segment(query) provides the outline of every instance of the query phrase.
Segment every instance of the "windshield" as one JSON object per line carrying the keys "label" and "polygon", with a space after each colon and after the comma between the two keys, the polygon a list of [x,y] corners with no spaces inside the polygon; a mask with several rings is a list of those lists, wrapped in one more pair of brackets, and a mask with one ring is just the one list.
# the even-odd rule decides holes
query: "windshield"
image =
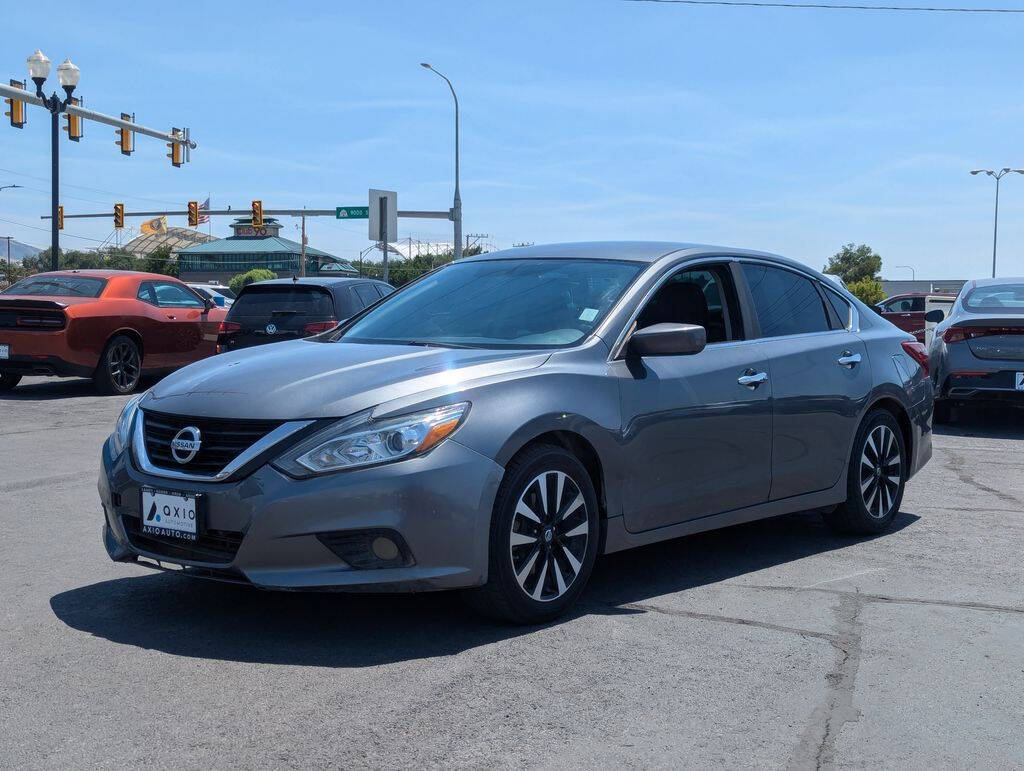
{"label": "windshield", "polygon": [[456,262],[388,298],[349,327],[340,338],[346,342],[393,343],[479,347],[551,348],[575,344],[591,332],[645,265],[640,263],[603,260],[562,259],[514,259]]}
{"label": "windshield", "polygon": [[968,310],[973,311],[1007,313],[1018,314],[1024,313],[1024,283],[993,285],[978,287],[970,291],[964,299],[963,306]]}
{"label": "windshield", "polygon": [[51,276],[41,275],[29,277],[17,282],[3,291],[4,294],[21,295],[76,297],[83,297],[98,298],[107,282],[103,279],[84,276]]}

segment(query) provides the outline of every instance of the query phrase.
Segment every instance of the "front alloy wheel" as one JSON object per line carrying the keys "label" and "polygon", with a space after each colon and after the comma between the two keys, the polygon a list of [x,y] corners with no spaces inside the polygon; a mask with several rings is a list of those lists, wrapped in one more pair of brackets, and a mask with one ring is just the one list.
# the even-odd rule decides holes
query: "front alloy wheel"
{"label": "front alloy wheel", "polygon": [[577,599],[587,583],[597,554],[600,530],[599,512],[595,488],[587,469],[575,455],[560,446],[542,444],[524,449],[509,463],[497,494],[491,519],[487,584],[464,594],[474,609],[499,620],[522,624],[540,623],[554,618],[567,610]]}
{"label": "front alloy wheel", "polygon": [[589,535],[589,514],[584,496],[575,482],[564,471],[550,470],[537,475],[528,485],[519,498],[512,521],[509,538],[509,553],[518,584],[527,595],[536,601],[549,602],[563,596],[579,575],[586,555]]}

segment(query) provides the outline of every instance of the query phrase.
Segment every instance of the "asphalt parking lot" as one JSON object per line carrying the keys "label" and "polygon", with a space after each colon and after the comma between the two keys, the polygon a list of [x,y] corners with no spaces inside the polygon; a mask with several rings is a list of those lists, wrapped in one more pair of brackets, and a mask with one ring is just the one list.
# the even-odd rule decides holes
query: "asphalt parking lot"
{"label": "asphalt parking lot", "polygon": [[762,766],[1019,767],[1024,764],[1021,718],[1024,713],[1024,416],[972,411],[935,437],[935,457],[909,485],[895,532],[873,539],[836,538],[811,514],[801,514],[665,543],[601,559],[578,611],[558,624],[528,629],[497,626],[468,614],[456,597],[277,594],[186,579],[108,560],[100,542],[101,517],[96,488],[100,448],[125,398],[95,396],[89,382],[32,378],[0,399],[0,766],[19,767],[435,766]]}

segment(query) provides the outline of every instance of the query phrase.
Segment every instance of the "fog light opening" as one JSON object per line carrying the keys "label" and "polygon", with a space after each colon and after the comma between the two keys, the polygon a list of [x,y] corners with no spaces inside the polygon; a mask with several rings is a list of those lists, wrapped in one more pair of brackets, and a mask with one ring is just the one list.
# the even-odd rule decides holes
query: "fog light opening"
{"label": "fog light opening", "polygon": [[384,536],[379,536],[372,541],[372,550],[375,556],[384,561],[391,561],[396,559],[400,556],[400,551],[396,543],[389,538]]}

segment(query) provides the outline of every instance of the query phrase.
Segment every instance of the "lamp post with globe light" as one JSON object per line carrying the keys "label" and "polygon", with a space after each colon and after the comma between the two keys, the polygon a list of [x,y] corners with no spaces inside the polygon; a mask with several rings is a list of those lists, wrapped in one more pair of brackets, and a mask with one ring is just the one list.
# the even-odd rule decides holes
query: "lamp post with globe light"
{"label": "lamp post with globe light", "polygon": [[1001,179],[1008,174],[1013,173],[1024,174],[1024,169],[1004,168],[998,171],[982,169],[972,170],[969,174],[976,175],[983,173],[993,177],[996,181],[994,225],[993,236],[993,248],[992,277],[996,278],[996,263],[997,245],[1000,183]]}
{"label": "lamp post with globe light", "polygon": [[50,75],[51,61],[38,49],[27,60],[28,73],[36,86],[36,96],[41,99],[43,106],[51,112],[51,270],[59,270],[59,239],[58,218],[59,194],[59,116],[66,108],[79,81],[80,69],[67,58],[57,69],[58,80],[66,95],[62,100],[55,91],[50,97],[44,96],[43,85]]}

